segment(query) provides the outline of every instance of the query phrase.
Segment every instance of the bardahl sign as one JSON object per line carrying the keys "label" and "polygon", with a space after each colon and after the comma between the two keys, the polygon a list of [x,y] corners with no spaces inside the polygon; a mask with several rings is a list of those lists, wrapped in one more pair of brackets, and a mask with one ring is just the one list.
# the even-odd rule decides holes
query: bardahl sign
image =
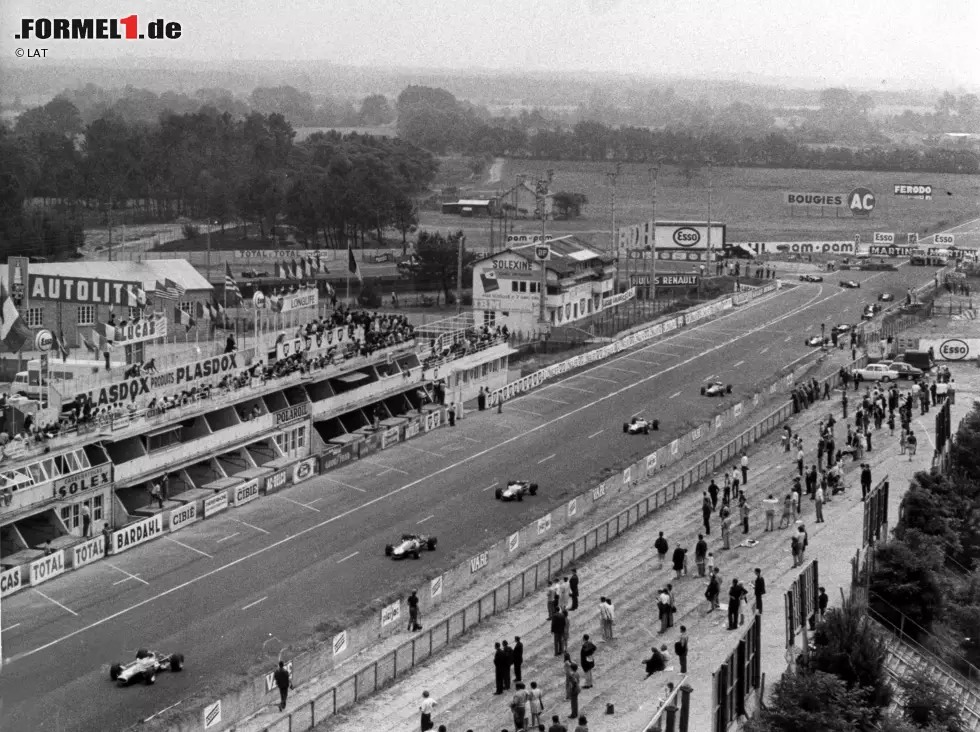
{"label": "bardahl sign", "polygon": [[142,289],[141,283],[134,281],[117,281],[88,278],[74,278],[43,274],[30,274],[30,298],[40,300],[53,300],[67,303],[84,304],[107,304],[125,306],[130,304],[130,289]]}

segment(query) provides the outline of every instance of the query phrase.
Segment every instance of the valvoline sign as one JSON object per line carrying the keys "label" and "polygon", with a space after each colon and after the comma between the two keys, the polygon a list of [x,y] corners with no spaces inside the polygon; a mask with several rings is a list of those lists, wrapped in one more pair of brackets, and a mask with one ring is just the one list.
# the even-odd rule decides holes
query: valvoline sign
{"label": "valvoline sign", "polygon": [[678,246],[688,248],[696,246],[701,241],[701,235],[697,230],[691,227],[680,227],[674,231],[672,238],[674,243]]}

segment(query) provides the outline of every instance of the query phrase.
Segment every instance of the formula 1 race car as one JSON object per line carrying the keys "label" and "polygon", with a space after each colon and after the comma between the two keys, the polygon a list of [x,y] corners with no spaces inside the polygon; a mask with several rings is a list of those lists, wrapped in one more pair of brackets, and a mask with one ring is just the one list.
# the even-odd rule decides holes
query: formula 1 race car
{"label": "formula 1 race car", "polygon": [[881,310],[881,306],[876,303],[872,303],[865,306],[862,313],[862,318],[866,320],[870,320],[874,318]]}
{"label": "formula 1 race car", "polygon": [[432,551],[436,549],[437,541],[436,537],[413,534],[404,534],[401,538],[400,542],[396,544],[387,544],[385,547],[385,556],[397,559],[405,558],[410,556],[414,559],[419,559],[421,551],[425,550]]}
{"label": "formula 1 race car", "polygon": [[802,282],[808,282],[815,283],[822,282],[825,280],[822,276],[810,273],[806,273],[799,276],[799,280]]}
{"label": "formula 1 race car", "polygon": [[700,394],[703,396],[707,396],[711,397],[718,396],[724,396],[732,393],[732,385],[726,385],[720,382],[711,382],[700,387]]}
{"label": "formula 1 race car", "polygon": [[887,292],[883,292],[878,295],[878,300],[881,302],[893,302],[895,298],[893,294]]}
{"label": "formula 1 race car", "polygon": [[811,347],[820,347],[824,345],[824,341],[825,339],[820,336],[815,335],[810,337],[805,340],[805,345]]}
{"label": "formula 1 race car", "polygon": [[841,280],[839,283],[840,287],[848,289],[860,289],[860,283],[856,281],[850,280]]}
{"label": "formula 1 race car", "polygon": [[169,670],[176,672],[183,670],[184,658],[183,654],[177,653],[166,655],[162,655],[146,649],[138,649],[135,660],[127,664],[113,663],[110,668],[110,679],[122,686],[141,680],[148,685],[155,683],[157,673]]}
{"label": "formula 1 race car", "polygon": [[840,335],[848,333],[851,331],[851,324],[838,324],[832,327],[831,332]]}
{"label": "formula 1 race car", "polygon": [[507,484],[506,488],[497,488],[495,492],[495,498],[502,501],[522,501],[525,495],[535,496],[538,489],[538,485],[529,481],[515,480],[509,480]]}
{"label": "formula 1 race car", "polygon": [[642,417],[633,417],[630,422],[623,424],[623,432],[630,434],[639,434],[637,433],[649,434],[650,430],[659,430],[659,420],[648,420]]}

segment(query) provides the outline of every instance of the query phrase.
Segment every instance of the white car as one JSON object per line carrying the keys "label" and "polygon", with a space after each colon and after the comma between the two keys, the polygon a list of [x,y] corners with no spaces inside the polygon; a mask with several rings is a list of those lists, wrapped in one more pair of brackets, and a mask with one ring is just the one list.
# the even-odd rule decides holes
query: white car
{"label": "white car", "polygon": [[182,670],[184,662],[184,656],[179,653],[167,655],[162,655],[146,649],[141,649],[137,651],[135,660],[127,664],[113,663],[110,668],[110,680],[117,682],[121,687],[141,679],[145,684],[150,685],[155,683],[157,673],[168,670],[178,672]]}
{"label": "white car", "polygon": [[387,544],[385,547],[385,556],[395,559],[402,559],[408,557],[419,560],[421,551],[426,550],[431,551],[435,551],[437,544],[437,538],[432,536],[413,534],[404,534],[399,542],[394,544]]}
{"label": "white car", "polygon": [[901,376],[899,372],[893,369],[888,365],[879,363],[869,365],[862,369],[857,369],[855,373],[859,381],[879,381],[886,382],[898,380]]}
{"label": "white car", "polygon": [[522,501],[525,495],[536,496],[538,489],[538,484],[529,481],[512,479],[508,481],[506,488],[497,488],[495,491],[495,499],[503,501]]}
{"label": "white car", "polygon": [[642,417],[633,417],[630,422],[623,424],[623,432],[630,434],[649,434],[650,430],[659,430],[659,420],[648,420]]}

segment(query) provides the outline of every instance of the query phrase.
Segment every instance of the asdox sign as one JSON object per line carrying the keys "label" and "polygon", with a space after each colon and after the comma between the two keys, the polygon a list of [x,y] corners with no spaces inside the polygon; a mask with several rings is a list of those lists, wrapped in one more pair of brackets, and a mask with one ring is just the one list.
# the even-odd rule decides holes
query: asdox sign
{"label": "asdox sign", "polygon": [[162,513],[129,525],[117,531],[112,533],[112,553],[116,554],[147,542],[163,534],[164,530]]}
{"label": "asdox sign", "polygon": [[20,565],[0,573],[0,597],[5,597],[22,588],[22,570]]}

